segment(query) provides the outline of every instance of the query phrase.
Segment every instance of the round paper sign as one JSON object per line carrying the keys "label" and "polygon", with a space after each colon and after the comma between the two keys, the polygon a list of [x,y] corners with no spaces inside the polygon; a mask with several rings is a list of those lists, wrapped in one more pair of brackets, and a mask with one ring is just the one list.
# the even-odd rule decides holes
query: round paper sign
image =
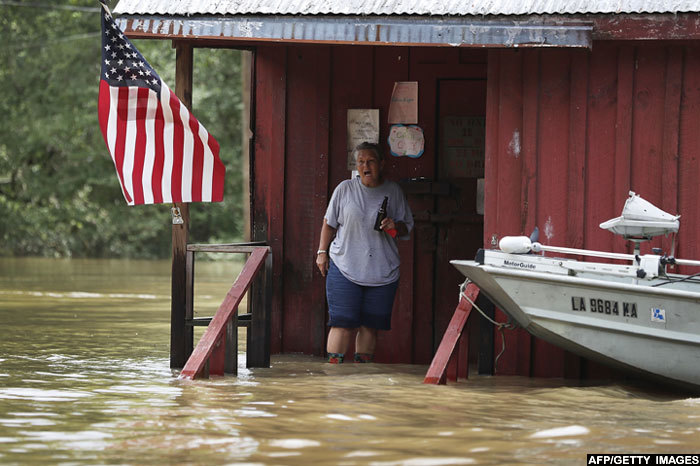
{"label": "round paper sign", "polygon": [[417,158],[423,155],[424,149],[424,137],[423,130],[419,127],[415,125],[406,125],[396,124],[391,127],[388,138],[391,154],[398,157],[403,156],[407,156],[413,158]]}

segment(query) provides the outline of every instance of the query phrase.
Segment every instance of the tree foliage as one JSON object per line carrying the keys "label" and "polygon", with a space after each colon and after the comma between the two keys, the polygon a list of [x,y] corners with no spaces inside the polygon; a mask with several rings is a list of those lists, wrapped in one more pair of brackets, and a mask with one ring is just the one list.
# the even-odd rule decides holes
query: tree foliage
{"label": "tree foliage", "polygon": [[[101,53],[100,20],[97,2],[86,0],[53,0],[40,7],[34,2],[0,4],[0,80],[4,85],[0,102],[0,255],[83,256],[106,257],[163,257],[170,254],[170,205],[127,206],[123,198],[112,162],[99,129],[97,107]],[[227,169],[224,203],[191,204],[191,239],[196,242],[233,241],[242,238],[240,122],[241,107],[240,82],[240,52],[222,49],[196,49],[194,53],[193,113],[220,142],[222,159]],[[170,41],[140,40],[134,44],[169,86],[174,89],[175,52]]]}

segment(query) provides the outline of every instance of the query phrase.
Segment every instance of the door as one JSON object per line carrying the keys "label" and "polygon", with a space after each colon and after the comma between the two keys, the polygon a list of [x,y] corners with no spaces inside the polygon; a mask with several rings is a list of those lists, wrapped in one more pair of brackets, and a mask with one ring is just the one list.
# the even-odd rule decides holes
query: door
{"label": "door", "polygon": [[[455,259],[473,259],[483,240],[483,193],[486,97],[486,79],[443,79],[438,81],[437,89],[436,154],[436,171],[438,183],[443,186],[442,195],[436,196],[434,212],[430,220],[436,231],[436,247],[434,273],[434,344],[437,348],[453,314],[459,299],[458,286],[465,279],[448,261]],[[474,357],[476,352],[469,352]]]}

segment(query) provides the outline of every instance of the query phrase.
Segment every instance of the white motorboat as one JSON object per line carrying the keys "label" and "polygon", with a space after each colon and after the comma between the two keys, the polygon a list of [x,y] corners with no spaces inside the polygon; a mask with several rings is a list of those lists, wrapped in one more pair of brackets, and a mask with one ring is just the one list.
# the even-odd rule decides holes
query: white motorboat
{"label": "white motorboat", "polygon": [[[700,274],[690,275],[673,274],[668,271],[677,265],[700,267],[700,261],[682,260],[655,250],[653,254],[639,255],[639,244],[661,234],[676,234],[679,227],[679,216],[669,215],[631,192],[621,216],[601,224],[600,226],[635,242],[635,254],[621,254],[541,245],[527,237],[505,237],[499,243],[500,250],[480,250],[475,261],[454,260],[450,261],[515,323],[535,336],[586,358],[696,391],[700,391]],[[599,262],[557,256],[581,256],[608,260]]]}

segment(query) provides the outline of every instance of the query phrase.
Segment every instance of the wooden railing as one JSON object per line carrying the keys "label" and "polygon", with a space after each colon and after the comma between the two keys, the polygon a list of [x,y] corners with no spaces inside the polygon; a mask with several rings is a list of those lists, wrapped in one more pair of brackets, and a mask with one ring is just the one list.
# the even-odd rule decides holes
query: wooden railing
{"label": "wooden railing", "polygon": [[[248,243],[246,244],[222,244],[200,245],[192,244],[187,246],[186,271],[186,325],[190,327],[206,325],[207,329],[181,371],[180,378],[195,378],[237,373],[237,349],[238,343],[237,330],[240,325],[248,328],[247,349],[247,367],[270,367],[270,316],[269,312],[272,266],[272,256],[269,246]],[[213,317],[193,318],[194,252],[245,253],[251,253],[245,265]],[[256,277],[255,293],[249,293],[249,313],[238,315],[238,306]],[[259,273],[264,266],[265,272]]]}

